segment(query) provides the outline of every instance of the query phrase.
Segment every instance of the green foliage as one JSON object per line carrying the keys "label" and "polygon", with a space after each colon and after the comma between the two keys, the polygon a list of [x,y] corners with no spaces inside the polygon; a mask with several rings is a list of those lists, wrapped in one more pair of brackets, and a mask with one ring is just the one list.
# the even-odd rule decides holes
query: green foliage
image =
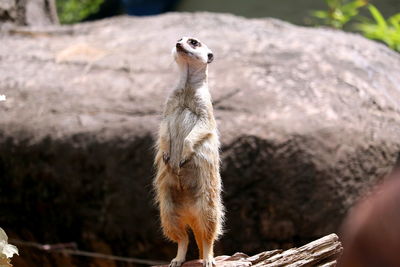
{"label": "green foliage", "polygon": [[318,10],[312,12],[313,16],[321,20],[322,20],[323,24],[335,28],[340,29],[352,19],[358,15],[360,9],[368,4],[368,0],[352,0],[354,1],[346,0],[324,0],[328,6],[328,10]]}
{"label": "green foliage", "polygon": [[[359,22],[355,24],[355,29],[361,32],[365,37],[386,43],[389,47],[399,52],[400,52],[400,13],[395,14],[386,20],[378,9],[371,4],[368,4],[368,0],[325,0],[329,10],[319,10],[312,13],[314,17],[315,17],[322,21],[322,24],[339,29],[343,29],[344,25],[354,21],[357,18]],[[373,21],[365,17],[358,16],[363,7],[367,7],[373,19]]]}
{"label": "green foliage", "polygon": [[368,5],[368,8],[374,20],[373,22],[366,21],[356,25],[357,29],[361,31],[365,37],[381,41],[387,44],[391,48],[399,52],[400,52],[400,13],[395,14],[397,15],[392,16],[386,20],[376,7],[372,5]]}
{"label": "green foliage", "polygon": [[59,18],[61,23],[66,24],[74,23],[81,21],[87,17],[91,14],[98,12],[100,6],[104,0],[56,0],[57,7]]}

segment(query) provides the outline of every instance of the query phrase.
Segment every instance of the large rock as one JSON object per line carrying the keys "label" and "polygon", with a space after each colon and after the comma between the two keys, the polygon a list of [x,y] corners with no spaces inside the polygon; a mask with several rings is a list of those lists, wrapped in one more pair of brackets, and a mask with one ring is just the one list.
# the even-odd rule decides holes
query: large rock
{"label": "large rock", "polygon": [[29,28],[14,29],[11,34],[3,33],[0,38],[0,94],[6,95],[7,101],[0,103],[0,219],[3,228],[15,237],[49,243],[76,241],[80,248],[121,255],[168,260],[175,252],[175,246],[164,240],[159,229],[158,213],[152,204],[153,146],[164,100],[176,83],[177,73],[170,51],[175,41],[184,35],[196,35],[213,50],[216,58],[210,67],[210,84],[222,141],[222,175],[225,189],[224,198],[227,210],[226,233],[217,245],[216,254],[231,254],[239,250],[250,254],[270,249],[302,244],[315,238],[337,230],[345,214],[359,196],[367,191],[392,169],[400,150],[400,56],[382,45],[356,35],[331,30],[299,27],[271,19],[251,20],[228,15],[200,13],[194,14],[172,14],[142,18],[120,17],[102,21],[46,30]]}

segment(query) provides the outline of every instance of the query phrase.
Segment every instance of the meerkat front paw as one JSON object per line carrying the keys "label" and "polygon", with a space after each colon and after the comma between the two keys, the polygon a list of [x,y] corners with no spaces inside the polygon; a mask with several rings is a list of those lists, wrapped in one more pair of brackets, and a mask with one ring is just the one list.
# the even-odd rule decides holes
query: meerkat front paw
{"label": "meerkat front paw", "polygon": [[186,139],[185,138],[182,152],[181,159],[179,165],[180,168],[184,166],[187,162],[189,162],[194,152],[193,145],[190,140]]}
{"label": "meerkat front paw", "polygon": [[216,266],[216,262],[215,262],[214,258],[209,258],[211,259],[204,259],[203,262],[203,267],[214,267]]}
{"label": "meerkat front paw", "polygon": [[170,156],[168,152],[163,152],[162,156],[164,164],[168,164],[169,160],[170,160]]}
{"label": "meerkat front paw", "polygon": [[179,164],[179,168],[185,167],[184,166],[185,164],[190,161],[190,158],[185,158],[187,159],[182,159]]}
{"label": "meerkat front paw", "polygon": [[185,260],[181,260],[174,258],[169,265],[169,267],[180,267],[182,265]]}

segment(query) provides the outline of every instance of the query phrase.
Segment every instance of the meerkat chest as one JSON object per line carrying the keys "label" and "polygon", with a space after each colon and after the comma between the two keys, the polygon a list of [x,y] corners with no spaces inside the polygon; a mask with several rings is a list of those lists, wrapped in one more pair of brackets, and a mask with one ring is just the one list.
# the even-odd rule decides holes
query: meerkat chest
{"label": "meerkat chest", "polygon": [[183,138],[187,136],[192,129],[196,124],[198,120],[198,116],[189,108],[185,107],[179,107],[173,112],[169,118],[169,127],[172,134],[172,136]]}
{"label": "meerkat chest", "polygon": [[166,117],[168,118],[170,127],[177,130],[182,134],[186,133],[186,132],[191,130],[197,122],[199,118],[198,113],[200,107],[198,102],[199,102],[193,94],[186,93],[181,95],[175,99],[174,107],[170,114]]}

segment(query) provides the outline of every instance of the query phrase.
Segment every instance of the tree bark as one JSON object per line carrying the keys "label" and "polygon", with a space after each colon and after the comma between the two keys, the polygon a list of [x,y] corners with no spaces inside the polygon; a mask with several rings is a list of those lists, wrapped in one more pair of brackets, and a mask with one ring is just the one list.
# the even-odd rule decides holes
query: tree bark
{"label": "tree bark", "polygon": [[0,3],[0,24],[8,22],[17,25],[27,25],[31,26],[46,25],[58,24],[59,22],[56,7],[55,0],[2,0]]}

